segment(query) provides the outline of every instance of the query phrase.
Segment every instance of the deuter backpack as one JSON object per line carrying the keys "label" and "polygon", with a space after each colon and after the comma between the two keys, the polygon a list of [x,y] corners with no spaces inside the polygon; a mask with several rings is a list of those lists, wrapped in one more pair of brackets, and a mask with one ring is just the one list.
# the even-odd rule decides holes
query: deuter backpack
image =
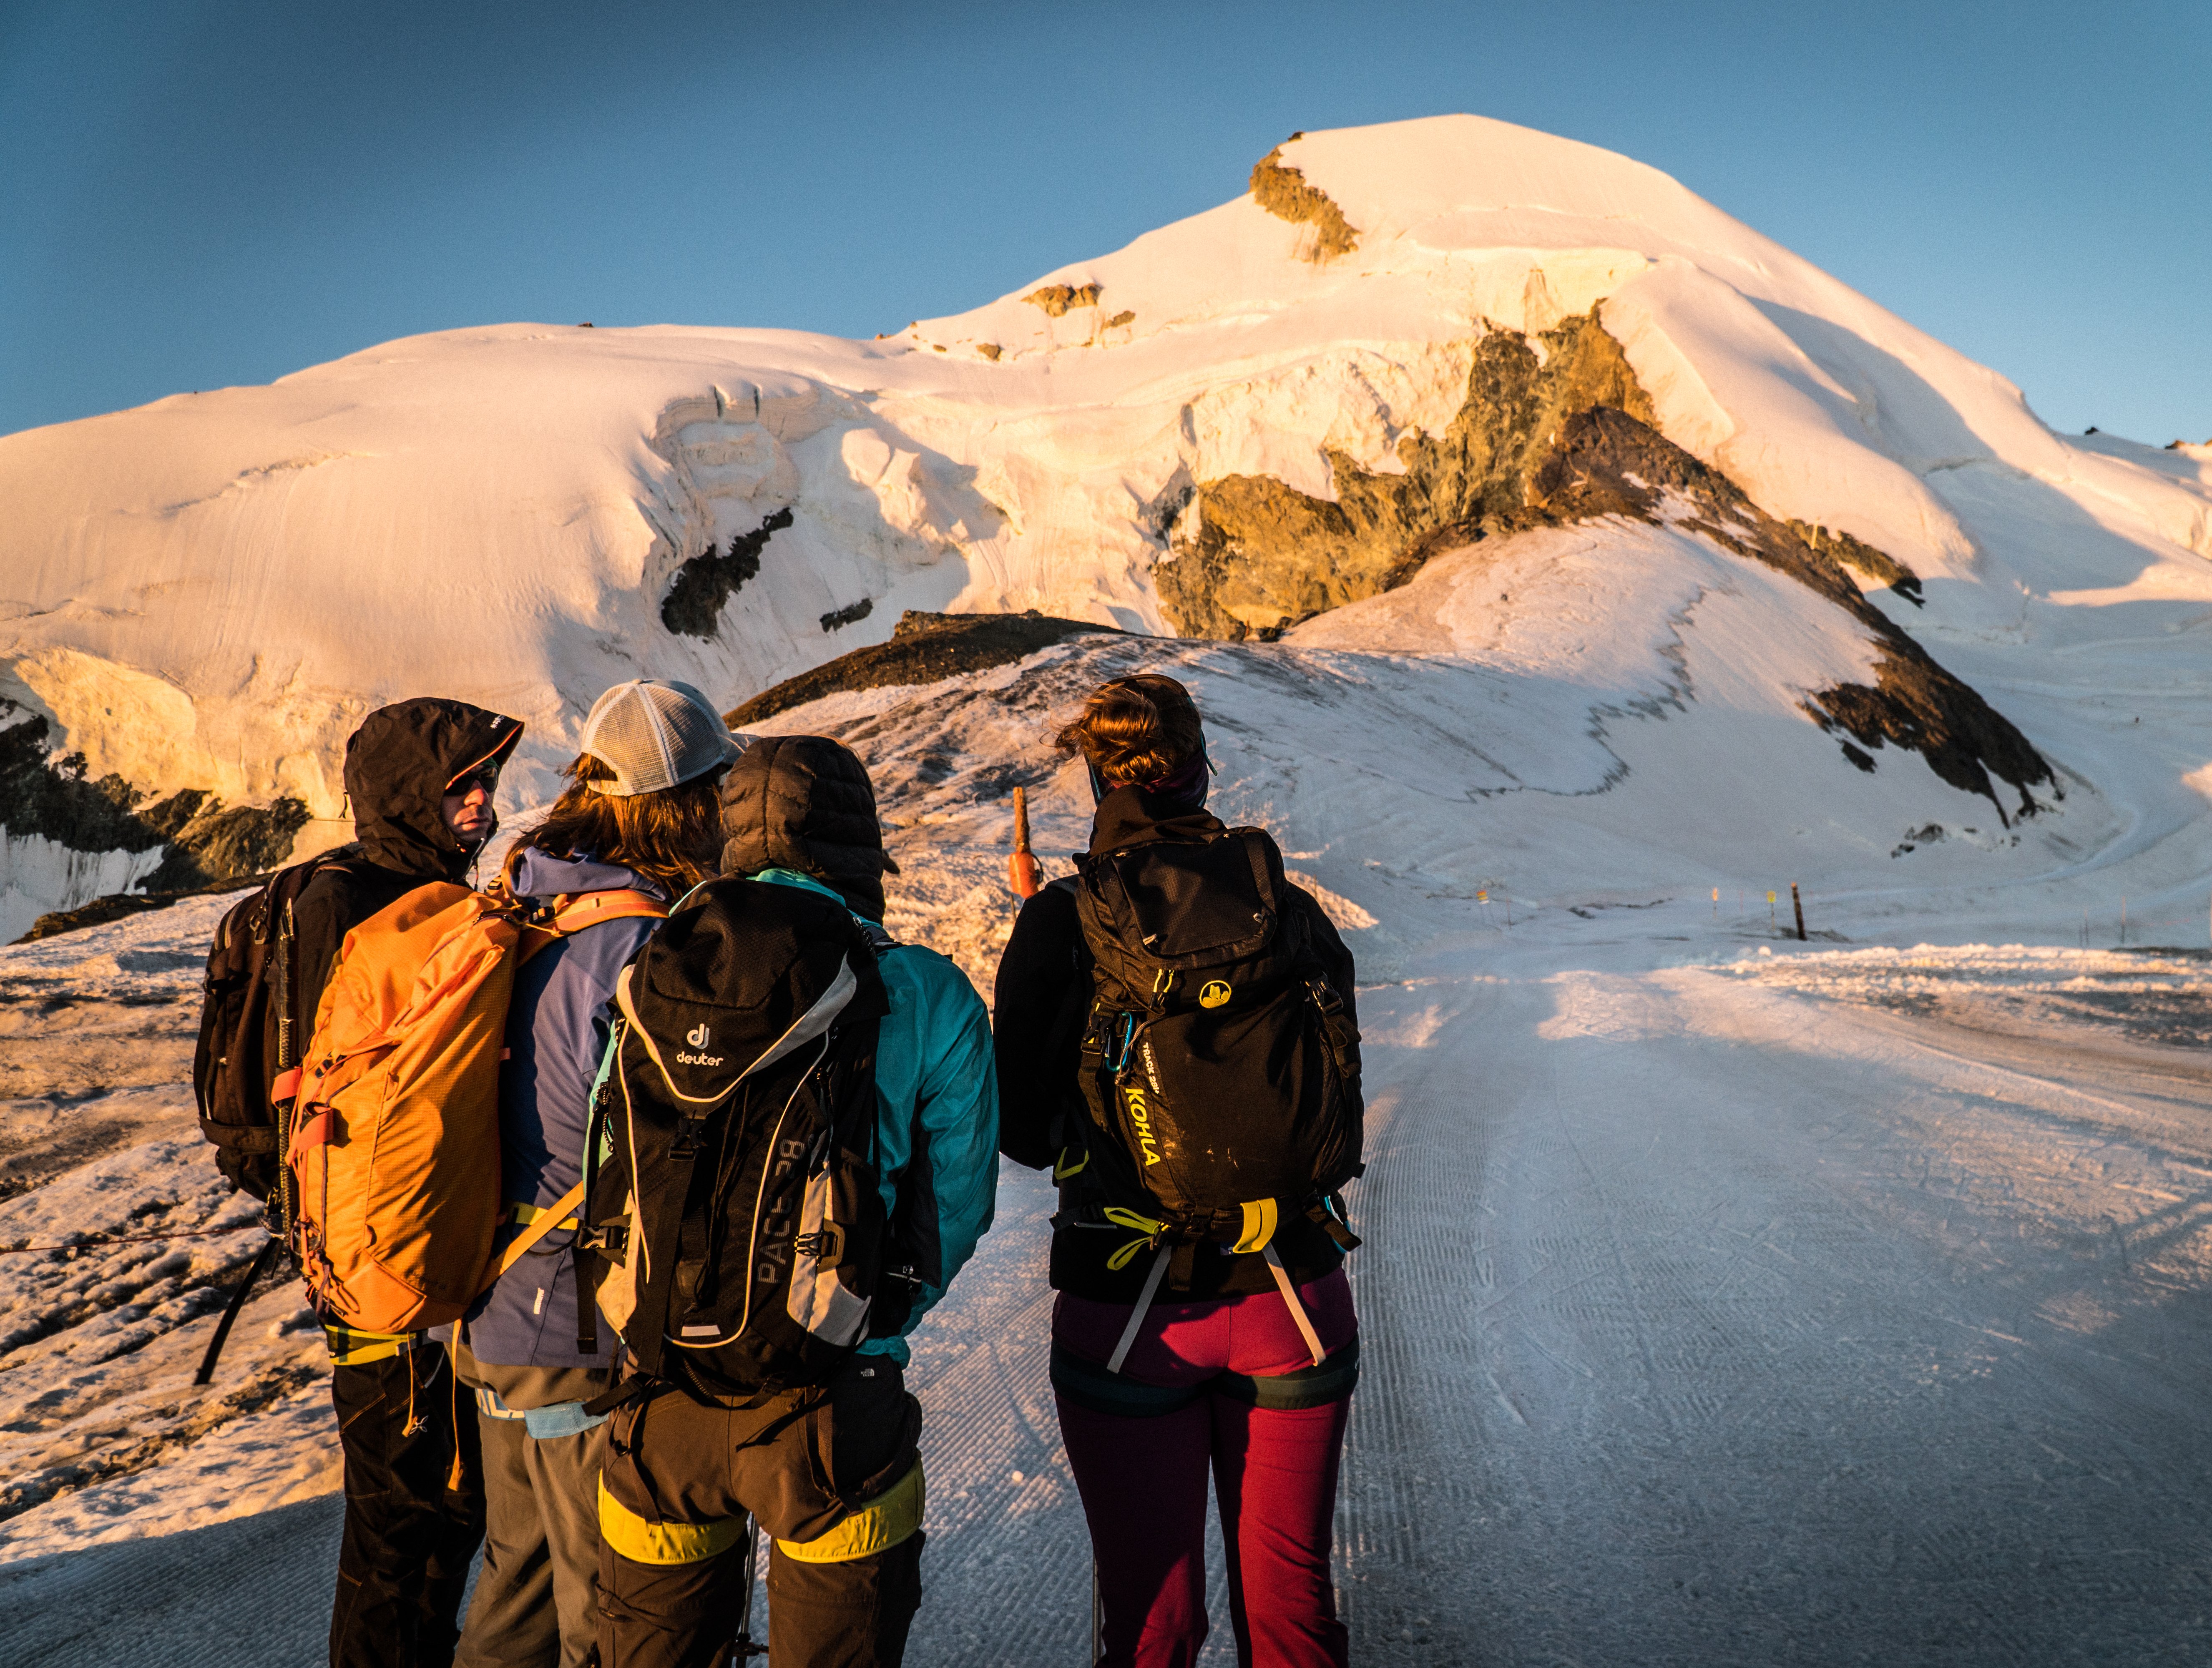
{"label": "deuter backpack", "polygon": [[1207,1242],[1266,1258],[1311,1345],[1314,1338],[1272,1242],[1283,1214],[1308,1215],[1347,1248],[1357,1244],[1334,1207],[1335,1191],[1360,1172],[1363,1112],[1358,1031],[1312,943],[1304,913],[1284,907],[1288,887],[1277,845],[1263,830],[1241,827],[1198,840],[1158,841],[1079,858],[1076,907],[1091,972],[1092,998],[1080,1046],[1079,1077],[1090,1126],[1084,1162],[1109,1220],[1141,1235],[1158,1253],[1115,1370],[1175,1251]]}
{"label": "deuter backpack", "polygon": [[[257,1198],[269,1199],[282,1173],[279,1121],[271,1085],[300,1059],[307,1027],[297,1013],[293,908],[297,899],[313,876],[343,863],[326,857],[289,866],[225,913],[214,937],[206,967],[203,1008],[192,1071],[201,1133],[216,1148],[217,1166],[227,1178]],[[283,1232],[283,1199],[271,1200],[271,1228]]]}
{"label": "deuter backpack", "polygon": [[582,1186],[543,1213],[495,1260],[490,1254],[502,1211],[497,1087],[514,974],[531,955],[562,937],[606,919],[666,914],[659,901],[631,889],[564,896],[546,906],[440,881],[417,888],[349,931],[322,999],[307,1052],[285,1157],[296,1203],[290,1241],[318,1312],[356,1331],[397,1334],[457,1320],[496,1277],[575,1209]]}
{"label": "deuter backpack", "polygon": [[[586,1228],[579,1241],[614,1267],[600,1304],[621,1332],[638,1374],[616,1397],[673,1382],[715,1396],[749,1395],[818,1384],[873,1331],[896,1330],[908,1300],[884,1289],[886,1229],[876,1153],[875,1053],[879,1021],[889,1007],[870,937],[841,905],[801,889],[729,878],[702,887],[621,974],[617,995],[619,1016],[585,1147]],[[579,1325],[590,1327],[595,1297],[587,1280]]]}

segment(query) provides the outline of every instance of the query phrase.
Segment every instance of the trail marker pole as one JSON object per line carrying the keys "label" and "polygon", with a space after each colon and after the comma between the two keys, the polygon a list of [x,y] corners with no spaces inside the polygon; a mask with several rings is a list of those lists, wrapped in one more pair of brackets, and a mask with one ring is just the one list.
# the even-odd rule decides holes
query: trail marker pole
{"label": "trail marker pole", "polygon": [[1714,887],[1711,893],[1714,919],[1717,922],[1717,905],[1720,894],[1720,889]]}
{"label": "trail marker pole", "polygon": [[1024,788],[1018,786],[1014,790],[1014,815],[1013,850],[1008,858],[1008,884],[1017,897],[1024,900],[1033,897],[1042,889],[1043,878],[1042,865],[1032,852]]}
{"label": "trail marker pole", "polygon": [[2127,941],[2127,905],[2125,895],[2123,895],[2120,917],[2119,946],[2124,947]]}
{"label": "trail marker pole", "polygon": [[1798,883],[1792,882],[1790,886],[1796,923],[1796,937],[1801,942],[1807,942],[1807,933]]}
{"label": "trail marker pole", "polygon": [[1766,899],[1770,907],[1770,925],[1771,928],[1778,925],[1775,913],[1775,907],[1777,900],[1777,893],[1771,889],[1766,892]]}

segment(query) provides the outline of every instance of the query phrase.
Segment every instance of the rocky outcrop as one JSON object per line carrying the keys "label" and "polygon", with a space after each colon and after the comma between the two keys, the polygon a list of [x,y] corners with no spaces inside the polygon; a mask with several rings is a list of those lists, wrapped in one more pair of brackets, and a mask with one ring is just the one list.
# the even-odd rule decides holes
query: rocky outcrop
{"label": "rocky outcrop", "polygon": [[732,537],[726,554],[713,544],[681,565],[661,604],[661,617],[667,630],[699,638],[713,637],[721,610],[729,597],[758,573],[761,555],[773,533],[793,525],[793,512],[787,507],[769,513],[753,532]]}
{"label": "rocky outcrop", "polygon": [[[31,716],[0,730],[0,824],[16,835],[37,834],[79,852],[147,852],[165,842],[169,834],[137,813],[136,807],[143,798],[118,775],[88,781],[84,755],[51,756],[49,722],[44,716]],[[152,809],[150,815],[162,816],[187,797],[182,794]],[[0,721],[15,715],[16,704],[0,701]],[[199,797],[194,794],[184,814],[188,818]]]}
{"label": "rocky outcrop", "polygon": [[1121,634],[1112,627],[1029,612],[1020,615],[944,615],[910,610],[902,616],[890,642],[859,649],[764,690],[726,715],[726,722],[735,730],[835,693],[876,688],[927,683],[1015,661],[1073,636],[1088,634]]}
{"label": "rocky outcrop", "polygon": [[[1347,222],[1340,207],[1323,192],[1306,182],[1301,169],[1281,163],[1281,146],[1278,146],[1254,167],[1249,184],[1252,197],[1261,208],[1284,221],[1314,226],[1316,238],[1309,256],[1316,262],[1325,262],[1356,249],[1359,232]],[[1286,144],[1304,136],[1302,133],[1294,133]]]}
{"label": "rocky outcrop", "polygon": [[[1433,552],[1488,537],[1613,514],[1653,523],[1666,519],[1705,534],[1728,549],[1786,573],[1858,619],[1880,647],[1875,683],[1829,688],[1807,697],[1805,712],[1839,740],[1847,759],[1870,772],[1885,745],[1917,750],[1946,783],[1990,798],[2002,818],[2035,810],[2037,788],[2060,794],[2050,767],[2013,725],[1864,598],[1858,574],[1919,603],[1920,582],[1906,566],[1852,536],[1766,515],[1731,481],[1659,434],[1653,404],[1595,308],[1533,337],[1494,330],[1476,344],[1465,401],[1442,435],[1407,434],[1398,444],[1402,474],[1368,470],[1340,452],[1327,452],[1337,500],[1317,499],[1270,476],[1238,476],[1190,485],[1189,509],[1176,503],[1173,555],[1154,569],[1163,609],[1187,635],[1271,639],[1301,619],[1404,585]],[[2009,813],[1995,783],[2007,783],[2019,798]]]}
{"label": "rocky outcrop", "polygon": [[1826,528],[1792,519],[1784,524],[1807,545],[1830,555],[1844,566],[1893,590],[1917,606],[1923,605],[1921,581],[1911,568],[1882,551],[1846,533],[1832,532]]}
{"label": "rocky outcrop", "polygon": [[1405,583],[1435,549],[1528,525],[1528,482],[1570,414],[1599,405],[1616,408],[1656,423],[1653,404],[1595,308],[1532,338],[1499,329],[1476,344],[1464,403],[1442,434],[1407,434],[1397,445],[1402,473],[1370,471],[1341,451],[1327,451],[1336,501],[1313,497],[1268,476],[1231,476],[1195,486],[1196,516],[1183,515],[1172,559],[1158,564],[1154,577],[1164,610],[1184,635],[1269,640],[1300,620]]}
{"label": "rocky outcrop", "polygon": [[1060,284],[1043,286],[1022,299],[1028,303],[1038,306],[1051,318],[1062,318],[1071,308],[1097,306],[1102,293],[1102,286],[1095,282],[1079,287]]}
{"label": "rocky outcrop", "polygon": [[[269,870],[283,863],[311,813],[301,799],[281,797],[265,807],[228,807],[204,789],[185,789],[156,802],[117,774],[89,780],[83,755],[51,755],[48,719],[35,714],[0,730],[0,825],[15,837],[37,835],[76,852],[148,852],[165,847],[161,861],[142,884],[149,891],[178,891]],[[13,703],[0,703],[0,719],[14,715]]]}
{"label": "rocky outcrop", "polygon": [[[1809,543],[1794,525],[1768,516],[1729,479],[1621,409],[1599,407],[1573,415],[1530,479],[1525,525],[1565,525],[1603,515],[1618,515],[1697,531],[1737,555],[1779,570],[1853,616],[1878,645],[1874,685],[1836,685],[1808,695],[1803,710],[1828,732],[1848,736],[1844,753],[1863,769],[1874,768],[1873,751],[1892,743],[1920,753],[1940,778],[1954,787],[1989,798],[2003,822],[2038,809],[2033,790],[2045,787],[2054,800],[2063,796],[2051,767],[2016,728],[1866,600],[1832,542]],[[1994,781],[2007,783],[2019,798],[2009,814]]]}

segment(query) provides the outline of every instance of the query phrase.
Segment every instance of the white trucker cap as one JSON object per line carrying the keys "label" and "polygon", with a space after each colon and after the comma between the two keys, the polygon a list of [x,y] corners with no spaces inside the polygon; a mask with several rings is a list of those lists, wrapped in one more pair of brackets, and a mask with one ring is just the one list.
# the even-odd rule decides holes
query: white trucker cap
{"label": "white trucker cap", "polygon": [[604,762],[615,773],[613,780],[592,780],[587,785],[595,791],[620,798],[666,790],[738,759],[750,738],[734,736],[704,696],[691,685],[672,681],[640,678],[610,688],[596,701],[586,719],[580,741],[580,749]]}

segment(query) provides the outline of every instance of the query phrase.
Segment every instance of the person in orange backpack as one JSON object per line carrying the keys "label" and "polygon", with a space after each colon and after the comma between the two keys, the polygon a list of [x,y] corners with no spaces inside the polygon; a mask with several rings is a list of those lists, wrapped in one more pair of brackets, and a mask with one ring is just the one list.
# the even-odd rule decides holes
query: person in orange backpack
{"label": "person in orange backpack", "polygon": [[487,1490],[488,1539],[456,1659],[465,1668],[581,1668],[597,1644],[599,1483],[606,1422],[583,1410],[613,1382],[616,1336],[597,1322],[579,1281],[574,1243],[586,1135],[596,1077],[611,1034],[616,979],[678,899],[714,874],[722,841],[719,786],[744,746],[697,690],[682,683],[639,679],[605,691],[587,715],[568,785],[540,822],[520,835],[503,870],[507,889],[561,935],[522,962],[508,1006],[498,1104],[507,1240],[552,1216],[561,1223],[506,1270],[454,1330],[455,1368],[475,1392]]}
{"label": "person in orange backpack", "polygon": [[[483,1503],[475,1419],[456,1418],[458,1393],[445,1349],[423,1333],[369,1333],[325,1322],[333,1362],[332,1391],[343,1453],[346,1507],[330,1638],[331,1668],[445,1668],[452,1660],[469,1569],[483,1532]],[[418,697],[373,711],[349,741],[343,773],[361,850],[319,870],[295,902],[297,984],[291,1010],[305,1022],[315,1017],[350,931],[428,883],[461,882],[497,826],[492,804],[500,771],[523,733],[520,722],[458,701]]]}

